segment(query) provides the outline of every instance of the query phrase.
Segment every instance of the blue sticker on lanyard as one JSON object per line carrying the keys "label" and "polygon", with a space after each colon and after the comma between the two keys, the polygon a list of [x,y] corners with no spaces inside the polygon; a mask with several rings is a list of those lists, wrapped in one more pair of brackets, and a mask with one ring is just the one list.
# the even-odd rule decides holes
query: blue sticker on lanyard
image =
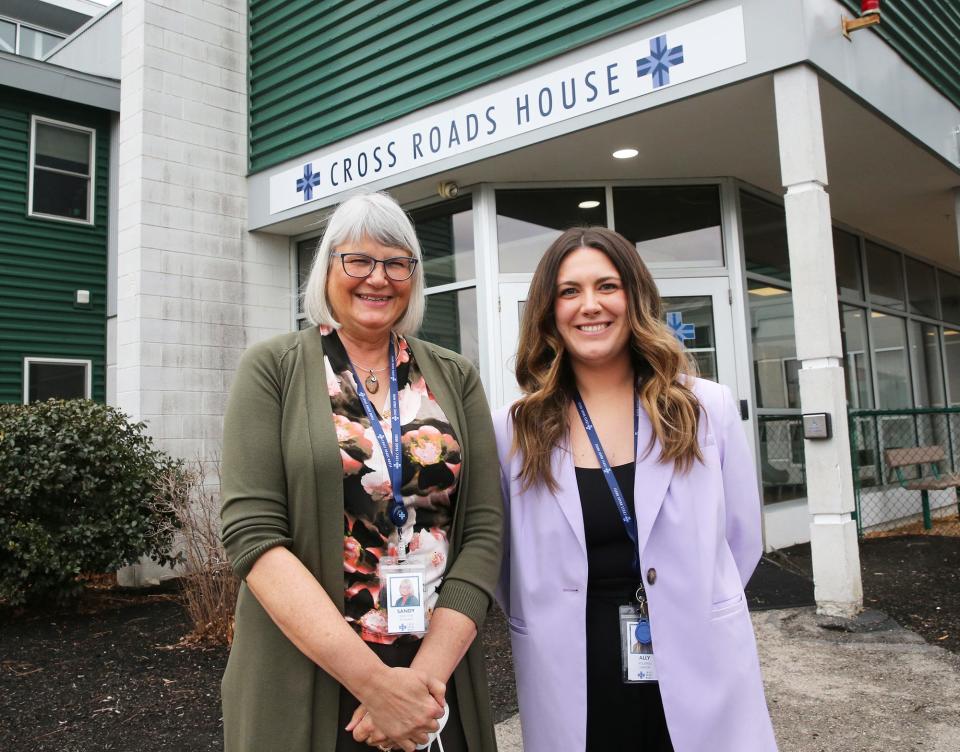
{"label": "blue sticker on lanyard", "polygon": [[647,645],[651,644],[652,640],[650,625],[649,621],[645,618],[642,618],[637,624],[635,631],[636,641],[643,645]]}
{"label": "blue sticker on lanyard", "polygon": [[[639,577],[641,570],[639,556],[639,544],[636,523],[631,512],[626,503],[625,498],[605,454],[598,436],[579,392],[575,392],[573,399],[588,437],[602,470],[604,478],[610,490],[628,536],[634,545],[634,555],[633,566],[635,574]],[[639,399],[635,394],[634,407],[634,445],[636,454],[639,429]]]}
{"label": "blue sticker on lanyard", "polygon": [[350,368],[354,378],[357,393],[381,449],[388,469],[393,497],[388,512],[390,520],[400,530],[409,518],[401,496],[402,472],[401,422],[399,405],[397,367],[393,338],[391,337],[389,348],[391,427],[391,443],[388,442],[379,418],[367,394],[362,382],[351,363]]}

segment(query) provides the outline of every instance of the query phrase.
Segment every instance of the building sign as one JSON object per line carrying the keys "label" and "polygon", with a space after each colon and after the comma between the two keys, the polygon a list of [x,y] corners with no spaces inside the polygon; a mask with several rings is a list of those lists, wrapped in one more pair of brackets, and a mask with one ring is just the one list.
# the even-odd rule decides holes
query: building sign
{"label": "building sign", "polygon": [[746,56],[742,8],[735,7],[553,72],[371,138],[359,140],[328,152],[316,152],[299,165],[270,176],[270,214],[274,214],[317,200],[535,130],[744,63]]}

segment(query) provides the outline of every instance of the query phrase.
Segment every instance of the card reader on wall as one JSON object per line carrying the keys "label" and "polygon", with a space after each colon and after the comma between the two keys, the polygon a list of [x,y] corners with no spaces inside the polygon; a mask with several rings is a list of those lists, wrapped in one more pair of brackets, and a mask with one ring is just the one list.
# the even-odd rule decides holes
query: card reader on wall
{"label": "card reader on wall", "polygon": [[810,440],[827,439],[832,438],[831,415],[828,413],[810,413],[802,415],[804,434],[804,438]]}

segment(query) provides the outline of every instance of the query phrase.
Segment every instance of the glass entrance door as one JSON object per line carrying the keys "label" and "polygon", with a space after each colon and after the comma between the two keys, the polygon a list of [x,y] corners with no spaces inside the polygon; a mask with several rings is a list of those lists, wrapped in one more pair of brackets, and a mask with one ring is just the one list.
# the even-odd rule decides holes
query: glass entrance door
{"label": "glass entrance door", "polygon": [[[700,377],[726,384],[733,393],[737,394],[731,310],[729,299],[729,283],[727,277],[706,277],[699,278],[659,279],[657,283],[664,301],[666,323],[692,356],[698,367]],[[510,282],[500,284],[500,318],[502,379],[496,401],[499,405],[512,403],[521,395],[514,376],[515,359],[520,327],[520,321],[529,286],[528,282]]]}

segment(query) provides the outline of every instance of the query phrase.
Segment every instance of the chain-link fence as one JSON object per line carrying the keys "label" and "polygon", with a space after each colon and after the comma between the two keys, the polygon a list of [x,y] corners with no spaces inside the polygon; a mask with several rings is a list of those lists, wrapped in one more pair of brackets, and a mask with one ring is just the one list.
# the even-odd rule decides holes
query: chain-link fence
{"label": "chain-link fence", "polygon": [[806,497],[804,440],[801,417],[797,415],[759,415],[758,420],[760,473],[764,503],[766,504]]}
{"label": "chain-link fence", "polygon": [[849,412],[851,449],[858,527],[861,536],[907,533],[924,533],[960,535],[960,507],[957,490],[960,485],[960,408],[901,410],[855,410]]}

